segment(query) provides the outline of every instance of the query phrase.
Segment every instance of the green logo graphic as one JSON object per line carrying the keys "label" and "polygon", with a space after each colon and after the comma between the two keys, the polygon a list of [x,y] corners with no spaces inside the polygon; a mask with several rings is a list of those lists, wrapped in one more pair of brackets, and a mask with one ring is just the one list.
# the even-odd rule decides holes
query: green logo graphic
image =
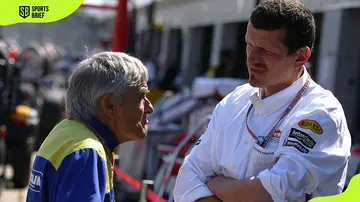
{"label": "green logo graphic", "polygon": [[19,16],[25,19],[26,18],[30,15],[30,6],[19,6]]}
{"label": "green logo graphic", "polygon": [[338,195],[322,197],[315,198],[309,201],[312,202],[352,202],[359,201],[360,180],[360,174],[358,174],[351,179],[347,188],[344,192]]}
{"label": "green logo graphic", "polygon": [[0,26],[3,26],[20,23],[45,23],[54,22],[62,19],[68,16],[77,10],[83,2],[85,0],[22,0],[14,0],[10,1],[0,1],[0,7],[5,8],[0,14]]}

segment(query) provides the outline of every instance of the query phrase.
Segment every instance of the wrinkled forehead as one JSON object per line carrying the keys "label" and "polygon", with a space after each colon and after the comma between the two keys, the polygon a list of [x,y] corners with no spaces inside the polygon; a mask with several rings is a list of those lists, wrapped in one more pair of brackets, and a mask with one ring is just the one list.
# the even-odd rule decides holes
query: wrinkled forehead
{"label": "wrinkled forehead", "polygon": [[284,43],[286,36],[286,30],[284,29],[272,30],[268,30],[256,29],[249,21],[248,25],[247,30],[245,37],[245,40],[250,43],[257,46],[277,52],[281,52],[283,51],[287,52],[287,48]]}
{"label": "wrinkled forehead", "polygon": [[[286,37],[286,31],[285,29],[269,30],[259,29],[255,28],[249,21],[246,32],[246,37],[251,38],[255,38],[258,40],[266,41],[271,42],[275,39],[275,43],[279,42],[283,42]],[[268,40],[271,39],[273,39],[272,40]]]}

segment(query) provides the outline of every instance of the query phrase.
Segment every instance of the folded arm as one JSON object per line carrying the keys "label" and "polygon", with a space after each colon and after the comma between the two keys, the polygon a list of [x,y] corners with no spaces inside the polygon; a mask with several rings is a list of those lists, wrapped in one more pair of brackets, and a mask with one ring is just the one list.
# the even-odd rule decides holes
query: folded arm
{"label": "folded arm", "polygon": [[251,178],[243,180],[238,180],[230,178],[222,177],[216,177],[208,183],[210,189],[214,194],[216,196],[222,201],[227,202],[271,202],[273,201],[269,193],[265,189],[262,185],[259,179],[255,178]]}
{"label": "folded arm", "polygon": [[[324,193],[314,193],[321,183],[323,189],[326,189],[326,195],[331,195],[340,193],[344,185],[344,177],[346,173],[346,167],[350,153],[351,139],[346,124],[340,120],[336,120],[323,111],[316,110],[304,116],[300,116],[290,124],[289,129],[283,131],[287,137],[278,151],[276,152],[274,157],[278,159],[277,163],[270,169],[264,170],[257,176],[250,179],[238,180],[228,178],[220,177],[215,178],[208,183],[211,191],[221,200],[225,202],[238,201],[274,201],[278,202],[295,201],[306,201],[306,195],[324,195]],[[302,125],[304,119],[313,124],[312,128]]]}
{"label": "folded arm", "polygon": [[208,197],[207,197],[196,200],[196,202],[220,202],[222,201],[215,196],[210,196]]}

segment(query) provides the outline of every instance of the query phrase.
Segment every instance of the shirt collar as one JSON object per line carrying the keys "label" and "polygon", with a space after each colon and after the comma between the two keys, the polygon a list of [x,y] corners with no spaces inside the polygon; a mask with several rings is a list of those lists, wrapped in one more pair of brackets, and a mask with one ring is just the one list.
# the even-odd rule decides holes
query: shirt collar
{"label": "shirt collar", "polygon": [[300,90],[305,84],[309,75],[305,67],[304,69],[304,73],[303,74],[298,80],[288,87],[279,92],[264,99],[261,98],[263,89],[258,89],[258,91],[254,93],[250,96],[250,100],[254,106],[254,112],[256,116],[263,116],[261,117],[267,116],[274,112],[275,112],[284,106],[290,104]]}
{"label": "shirt collar", "polygon": [[115,134],[99,120],[95,118],[90,122],[90,124],[97,133],[102,137],[106,144],[113,153],[117,148],[119,144],[119,142]]}

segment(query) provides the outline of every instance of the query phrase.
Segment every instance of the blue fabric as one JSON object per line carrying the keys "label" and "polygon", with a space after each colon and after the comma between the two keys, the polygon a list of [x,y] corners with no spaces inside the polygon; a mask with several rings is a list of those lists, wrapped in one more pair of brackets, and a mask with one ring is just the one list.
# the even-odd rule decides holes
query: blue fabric
{"label": "blue fabric", "polygon": [[[72,120],[64,120],[57,124],[41,146],[35,159],[30,179],[27,198],[27,202],[68,202],[73,201],[78,202],[114,202],[113,179],[113,173],[111,161],[105,154],[105,149],[93,132],[82,124]],[[91,125],[105,141],[105,144],[111,143],[112,147],[118,146],[116,136],[99,121],[92,121]]]}
{"label": "blue fabric", "polygon": [[106,194],[106,166],[103,160],[94,149],[81,149],[65,157],[57,170],[52,165],[48,160],[38,156],[36,157],[32,171],[27,199],[27,202],[83,202],[110,202],[114,201],[114,194],[113,190]]}
{"label": "blue fabric", "polygon": [[99,120],[98,119],[94,119],[91,123],[91,125],[98,133],[104,140],[106,144],[109,148],[111,152],[113,152],[119,144],[119,142],[115,134],[108,128]]}

